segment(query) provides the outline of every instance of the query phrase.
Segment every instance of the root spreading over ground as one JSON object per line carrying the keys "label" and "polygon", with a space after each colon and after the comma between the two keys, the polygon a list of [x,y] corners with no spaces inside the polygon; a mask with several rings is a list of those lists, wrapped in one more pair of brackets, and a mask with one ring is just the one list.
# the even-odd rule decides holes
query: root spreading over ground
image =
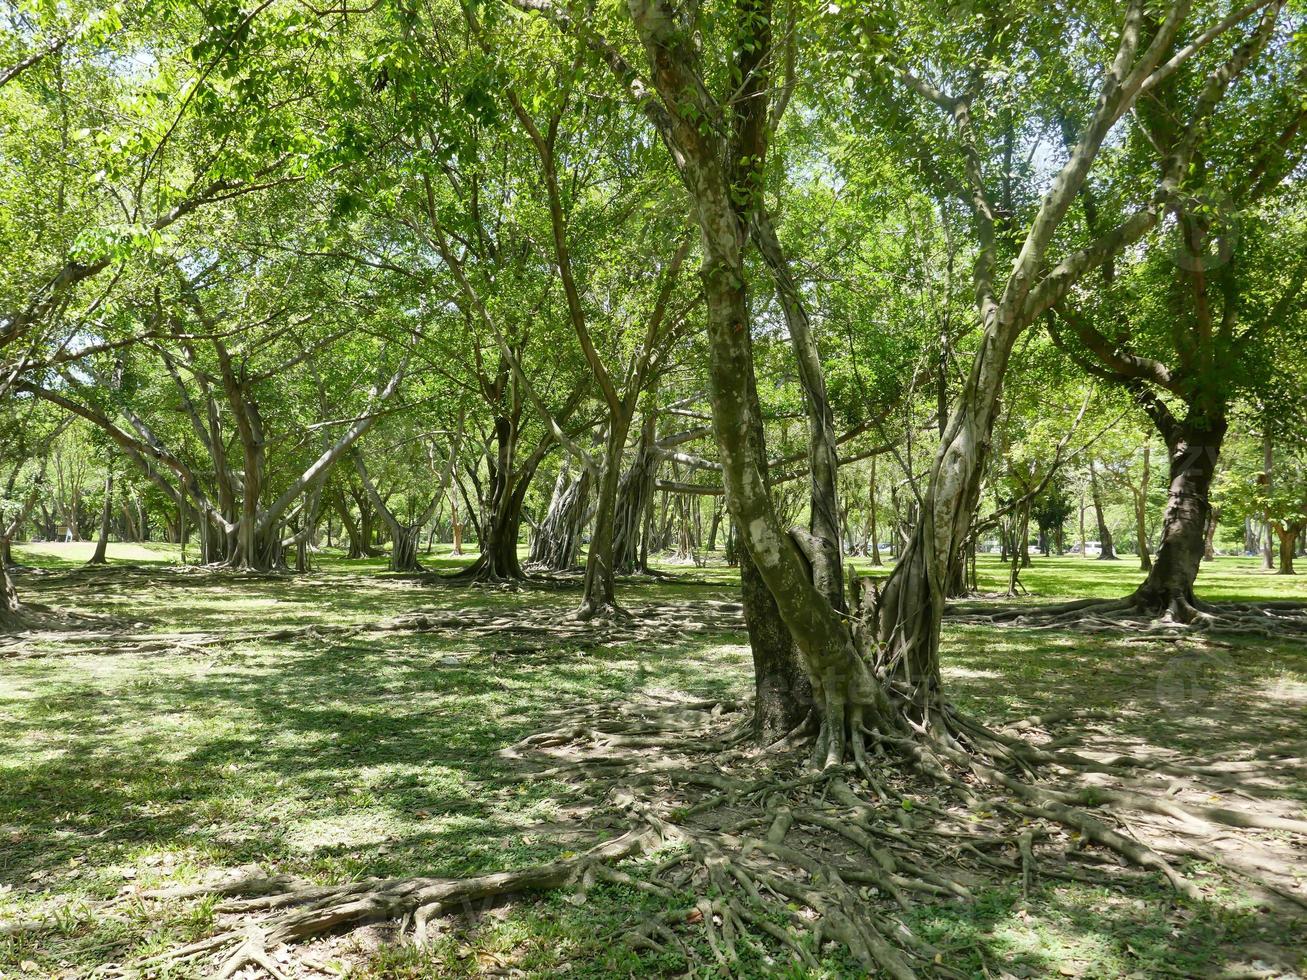
{"label": "root spreading over ground", "polygon": [[[1053,725],[1075,719],[1030,717],[997,732],[957,715],[955,722],[974,744],[1002,745],[1018,776],[958,749],[936,744],[929,753],[877,742],[874,764],[812,770],[801,747],[759,751],[747,742],[747,704],[717,701],[643,700],[569,712],[553,727],[504,751],[528,779],[554,779],[582,784],[596,803],[577,830],[590,841],[580,853],[528,867],[461,878],[408,877],[323,884],[283,877],[243,876],[145,893],[144,900],[215,897],[220,929],[211,936],[135,965],[132,972],[201,963],[225,979],[250,966],[284,979],[288,960],[272,951],[373,923],[389,923],[414,945],[424,945],[476,909],[550,889],[567,889],[580,901],[597,882],[620,884],[671,901],[674,910],[639,924],[620,939],[696,970],[751,977],[794,965],[815,970],[824,944],[838,944],[861,969],[895,977],[966,975],[950,968],[936,948],[906,924],[904,914],[920,906],[972,901],[975,890],[998,879],[1016,879],[1026,891],[1042,878],[1113,886],[1147,873],[1159,875],[1181,896],[1201,902],[1202,890],[1174,864],[1176,857],[1223,865],[1248,881],[1271,907],[1307,915],[1307,894],[1296,880],[1307,843],[1307,822],[1263,804],[1210,806],[1193,800],[1223,776],[1196,766],[1041,748]],[[1228,827],[1244,832],[1235,854],[1219,846]]]}

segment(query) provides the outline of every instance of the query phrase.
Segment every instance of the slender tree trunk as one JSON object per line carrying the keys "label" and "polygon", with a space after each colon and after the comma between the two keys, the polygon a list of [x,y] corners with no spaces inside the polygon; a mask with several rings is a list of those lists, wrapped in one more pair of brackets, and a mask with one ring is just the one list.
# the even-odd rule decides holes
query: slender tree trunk
{"label": "slender tree trunk", "polygon": [[[1273,487],[1273,444],[1269,426],[1263,435],[1263,455],[1264,465],[1263,478],[1265,491],[1269,499]],[[1268,515],[1265,525],[1265,538],[1263,550],[1263,569],[1270,570],[1275,568],[1275,532],[1273,524]]]}
{"label": "slender tree trunk", "polygon": [[879,545],[879,538],[877,514],[876,456],[872,455],[870,463],[869,494],[869,528],[871,564],[879,567],[882,563]]}
{"label": "slender tree trunk", "polygon": [[1100,543],[1100,549],[1099,560],[1117,560],[1117,556],[1109,527],[1106,523],[1104,508],[1094,462],[1091,460],[1089,464],[1091,495],[1097,524]]}
{"label": "slender tree trunk", "polygon": [[601,476],[596,503],[595,522],[588,550],[582,602],[576,614],[579,619],[589,619],[601,613],[618,610],[615,592],[614,563],[614,528],[617,493],[622,473],[622,460],[630,424],[629,414],[613,412],[610,417],[604,460],[604,469]]}
{"label": "slender tree trunk", "polygon": [[451,555],[460,556],[464,555],[463,546],[463,524],[458,502],[458,490],[452,487],[449,489],[451,514]]}
{"label": "slender tree trunk", "polygon": [[918,722],[947,732],[947,724],[938,716],[943,697],[938,654],[948,578],[968,533],[979,498],[986,455],[999,405],[1008,359],[1019,332],[1015,325],[995,319],[988,325],[967,380],[952,411],[937,453],[918,521],[884,589],[879,608],[879,633],[884,666],[913,703]]}
{"label": "slender tree trunk", "polygon": [[1210,561],[1215,559],[1214,540],[1218,529],[1220,514],[1220,507],[1212,507],[1207,524],[1205,536],[1203,560]]}
{"label": "slender tree trunk", "polygon": [[1149,551],[1146,524],[1146,495],[1141,492],[1134,494],[1134,502],[1136,530],[1136,538],[1141,570],[1146,572],[1152,569],[1152,561]]}
{"label": "slender tree trunk", "polygon": [[89,565],[107,564],[107,546],[110,528],[113,494],[113,476],[111,470],[106,477],[101,517],[96,547],[94,553],[87,563]]}

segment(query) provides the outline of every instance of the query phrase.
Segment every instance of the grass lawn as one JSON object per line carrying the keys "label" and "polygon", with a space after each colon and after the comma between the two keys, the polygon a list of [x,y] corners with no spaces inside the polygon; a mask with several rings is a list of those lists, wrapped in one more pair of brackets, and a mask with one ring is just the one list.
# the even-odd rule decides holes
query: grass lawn
{"label": "grass lawn", "polygon": [[[312,575],[262,578],[180,569],[169,546],[111,545],[109,570],[81,569],[91,544],[16,546],[23,600],[115,620],[116,633],[48,630],[0,654],[0,975],[80,977],[109,964],[126,965],[210,933],[215,920],[214,900],[147,901],[142,891],[248,867],[325,882],[413,874],[453,876],[512,867],[571,851],[570,821],[587,803],[563,782],[524,780],[500,750],[545,726],[560,708],[670,691],[722,698],[747,695],[751,685],[749,652],[741,630],[648,642],[583,645],[551,641],[523,649],[453,631],[332,634],[325,627],[375,624],[416,611],[514,615],[527,607],[565,612],[578,602],[577,590],[477,588],[386,575],[383,562],[320,558]],[[945,637],[946,682],[961,705],[991,719],[1069,707],[1110,709],[1096,736],[1125,748],[1242,757],[1261,747],[1307,741],[1307,651],[1289,643],[1249,642],[1203,646],[956,626]],[[968,903],[918,907],[912,922],[964,976],[1215,976],[1227,967],[1307,949],[1307,926],[1263,911],[1228,873],[1193,867],[1208,900],[1183,902],[1150,878],[1123,890],[1044,878],[1024,897],[1018,884],[988,889]],[[675,965],[641,957],[617,940],[659,901],[617,886],[599,886],[578,906],[559,893],[493,910],[420,952],[375,929],[323,948],[320,972],[296,963],[303,976],[393,977],[495,975],[622,977],[675,973]],[[1021,577],[1035,601],[1124,594],[1140,580],[1136,562],[1037,557]],[[1198,592],[1209,599],[1307,598],[1302,581],[1262,573],[1257,559],[1222,558],[1204,566]],[[632,606],[667,599],[734,599],[733,569],[666,567],[667,581],[623,584],[619,595]],[[228,631],[227,642],[159,649],[150,636]],[[978,566],[983,590],[1006,587],[1005,566],[985,555]],[[1279,788],[1303,815],[1307,786],[1301,771]],[[857,976],[838,954],[823,957],[823,976]],[[4,924],[53,916],[53,929],[7,932]],[[427,566],[446,570],[468,560],[440,555]],[[273,641],[257,635],[282,628],[299,631]],[[198,964],[174,975],[203,974]]]}

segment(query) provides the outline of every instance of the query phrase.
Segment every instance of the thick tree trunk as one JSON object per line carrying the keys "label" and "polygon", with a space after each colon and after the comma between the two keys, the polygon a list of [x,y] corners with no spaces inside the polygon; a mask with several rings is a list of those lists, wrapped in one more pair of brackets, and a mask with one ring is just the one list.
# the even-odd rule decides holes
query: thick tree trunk
{"label": "thick tree trunk", "polygon": [[1279,565],[1276,574],[1285,575],[1291,575],[1295,574],[1294,564],[1295,548],[1300,529],[1298,525],[1285,525],[1278,522],[1275,526],[1275,531],[1279,539]]}
{"label": "thick tree trunk", "polygon": [[812,686],[803,668],[799,652],[772,596],[746,549],[740,549],[741,594],[754,664],[755,690],[754,733],[760,744],[771,744],[807,720],[813,710]]}
{"label": "thick tree trunk", "polygon": [[107,545],[109,536],[113,494],[113,475],[110,471],[106,476],[104,495],[100,524],[95,551],[86,564],[92,565],[107,564]]}
{"label": "thick tree trunk", "polygon": [[579,554],[582,533],[588,506],[591,477],[586,469],[574,478],[565,464],[560,470],[546,515],[533,538],[528,558],[530,566],[553,571],[563,571],[573,567]]}
{"label": "thick tree trunk", "polygon": [[[521,565],[518,552],[523,506],[526,494],[540,462],[544,457],[553,439],[542,441],[528,458],[516,470],[512,463],[517,435],[510,428],[500,429],[500,446],[499,461],[492,471],[491,487],[486,509],[482,512],[480,551],[478,559],[456,575],[478,581],[522,580],[527,577]],[[509,427],[508,419],[500,419],[503,425]]]}
{"label": "thick tree trunk", "polygon": [[1134,594],[1135,600],[1152,612],[1165,612],[1182,621],[1192,620],[1196,602],[1193,588],[1205,548],[1206,529],[1210,513],[1209,492],[1227,425],[1223,417],[1198,423],[1192,415],[1183,422],[1172,420],[1163,426],[1169,457],[1169,496],[1163,517],[1162,536],[1152,570]]}
{"label": "thick tree trunk", "polygon": [[398,523],[392,530],[393,541],[388,570],[396,572],[417,572],[423,570],[417,555],[422,525]]}

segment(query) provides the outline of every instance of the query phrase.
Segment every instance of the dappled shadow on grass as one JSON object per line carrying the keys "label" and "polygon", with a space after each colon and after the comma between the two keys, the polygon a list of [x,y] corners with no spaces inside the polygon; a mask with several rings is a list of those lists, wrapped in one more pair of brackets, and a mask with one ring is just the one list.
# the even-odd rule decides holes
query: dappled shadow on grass
{"label": "dappled shadow on grass", "polygon": [[[201,849],[209,860],[226,866],[267,859],[290,862],[302,873],[331,870],[336,861],[309,844],[299,855],[276,843],[296,820],[326,821],[366,812],[375,825],[405,839],[412,869],[466,871],[468,835],[497,836],[504,828],[481,826],[498,812],[558,804],[563,786],[521,779],[493,753],[535,729],[554,710],[628,694],[648,684],[725,691],[739,678],[700,674],[686,645],[672,645],[652,660],[644,650],[618,647],[566,658],[506,657],[448,637],[403,635],[383,643],[338,645],[278,644],[268,648],[223,650],[208,657],[151,658],[125,664],[118,658],[79,657],[78,670],[48,677],[59,661],[28,661],[9,678],[6,709],[0,716],[0,741],[27,748],[27,762],[8,770],[0,801],[0,821],[12,836],[2,875],[21,882],[37,869],[56,867],[89,839],[111,849]],[[456,839],[438,847],[440,836],[425,830],[434,819],[457,816]],[[396,868],[356,856],[337,871],[380,874]]]}
{"label": "dappled shadow on grass", "polygon": [[[1219,792],[1243,793],[1253,797],[1307,801],[1307,789],[1298,760],[1307,752],[1307,652],[1294,643],[1224,642],[1201,636],[1180,638],[1170,643],[1003,628],[948,626],[942,654],[950,697],[980,717],[1020,716],[1033,713],[1069,712],[1066,722],[1052,726],[1055,736],[1072,734],[1085,747],[1157,758],[1189,758],[1221,771]],[[1102,711],[1103,717],[1085,720],[1075,716]]]}
{"label": "dappled shadow on grass", "polygon": [[[547,725],[554,712],[657,689],[735,696],[748,687],[748,655],[737,632],[598,646],[549,643],[525,652],[453,631],[243,640],[212,649],[116,654],[116,642],[52,644],[48,659],[5,663],[0,683],[0,776],[0,882],[19,886],[0,902],[20,911],[112,895],[125,885],[188,880],[254,862],[272,871],[334,881],[369,875],[462,874],[522,865],[578,845],[537,829],[593,804],[570,785],[524,776],[498,750]],[[1249,643],[1193,650],[1229,659],[1189,664],[1186,646],[948,626],[944,656],[951,693],[982,717],[1101,706],[1117,712],[1087,731],[1096,743],[1203,756],[1302,745],[1304,653],[1297,649]],[[402,613],[469,608],[509,614],[525,605],[565,614],[576,600],[574,591],[428,586],[388,576],[363,577],[332,567],[300,579],[137,571],[110,576],[51,578],[34,589],[35,596],[91,597],[155,632],[378,622]],[[1130,969],[1182,975],[1224,958],[1227,945],[1255,942],[1261,934],[1206,909],[1202,926],[1176,917],[1173,895],[1161,892],[1091,894],[1059,886],[1032,894],[1025,918],[1012,891],[974,903],[924,907],[957,964],[974,962],[1045,976],[1085,954],[1104,977]],[[652,964],[615,947],[643,900],[606,887],[579,910],[555,895],[520,907],[506,923],[487,922],[475,940],[519,955],[521,946],[539,946],[539,975],[553,975],[552,944],[576,951],[575,976],[647,975]],[[112,946],[100,931],[21,947],[53,971],[69,955],[89,966],[132,949],[161,927],[158,909]],[[727,587],[691,585],[682,580],[624,582],[621,597],[629,604],[732,597]],[[463,934],[428,955],[393,953],[419,975],[448,975],[473,965],[455,953]],[[1286,773],[1275,795],[1302,794],[1301,773]],[[1263,794],[1255,773],[1233,773],[1251,795]],[[860,975],[832,953],[831,975]]]}
{"label": "dappled shadow on grass", "polygon": [[1294,952],[1307,937],[1307,921],[1267,918],[1240,901],[1180,905],[1166,888],[1151,882],[1125,890],[1040,878],[1037,870],[1034,885],[1026,897],[1018,886],[984,889],[969,902],[931,905],[912,911],[905,921],[943,951],[943,963],[970,976],[1042,977],[1083,975],[1096,977],[1215,976],[1226,970],[1264,970],[1266,976],[1287,974],[1301,967],[1301,955]]}

